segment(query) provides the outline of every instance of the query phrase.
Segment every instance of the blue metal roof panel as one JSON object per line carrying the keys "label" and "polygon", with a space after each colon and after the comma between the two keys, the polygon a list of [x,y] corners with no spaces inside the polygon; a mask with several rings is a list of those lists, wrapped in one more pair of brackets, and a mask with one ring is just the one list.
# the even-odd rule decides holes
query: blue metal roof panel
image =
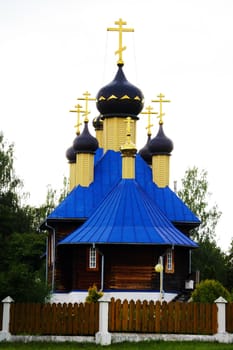
{"label": "blue metal roof panel", "polygon": [[[76,186],[68,195],[48,217],[48,219],[75,219],[79,218],[81,219],[88,218],[106,195],[122,178],[122,161],[120,152],[108,151],[102,155],[102,149],[99,149],[96,156],[94,178],[94,182],[88,187]],[[199,219],[194,215],[191,211],[169,187],[163,188],[159,188],[152,180],[152,170],[141,157],[140,155],[136,155],[136,180],[167,217],[171,222],[177,222],[200,223]]]}
{"label": "blue metal roof panel", "polygon": [[101,158],[101,151],[98,155],[98,161],[96,162],[95,169],[94,182],[90,184],[87,188],[79,185],[72,190],[67,196],[51,213],[48,217],[48,219],[70,219],[85,218],[89,217],[94,208],[95,208],[104,197],[121,178],[121,167],[120,169],[121,162],[119,161],[121,157],[119,152],[107,151]]}
{"label": "blue metal roof panel", "polygon": [[76,230],[59,243],[62,244],[103,243],[113,244],[115,243],[122,244],[153,244],[176,245],[195,247],[198,245],[174,227],[158,207],[156,206],[152,200],[135,180],[121,180],[105,198],[91,216],[80,228]]}
{"label": "blue metal roof panel", "polygon": [[137,155],[136,162],[136,178],[137,180],[147,193],[155,202],[166,216],[173,222],[181,222],[201,224],[198,218],[187,206],[177,195],[174,191],[173,191],[167,186],[164,188],[159,188],[152,180],[152,170],[145,162],[140,155]]}

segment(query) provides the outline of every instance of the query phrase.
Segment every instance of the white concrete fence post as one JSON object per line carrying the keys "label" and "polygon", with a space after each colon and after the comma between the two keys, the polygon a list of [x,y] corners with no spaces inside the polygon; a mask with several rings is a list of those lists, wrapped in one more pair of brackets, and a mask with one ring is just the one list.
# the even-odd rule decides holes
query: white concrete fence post
{"label": "white concrete fence post", "polygon": [[106,345],[110,345],[111,343],[111,335],[108,331],[108,314],[110,298],[107,296],[103,295],[98,301],[99,303],[99,330],[96,334],[96,344]]}
{"label": "white concrete fence post", "polygon": [[220,296],[220,297],[215,300],[215,302],[217,306],[217,319],[218,325],[216,337],[218,341],[223,342],[228,342],[228,334],[226,331],[226,308],[227,300]]}
{"label": "white concrete fence post", "polygon": [[218,328],[217,333],[219,333],[221,334],[226,332],[226,305],[227,301],[222,297],[221,296],[215,300],[215,302],[217,306],[217,311],[218,309],[217,316]]}
{"label": "white concrete fence post", "polygon": [[2,329],[0,332],[0,341],[7,340],[9,340],[11,335],[10,332],[10,306],[13,301],[14,303],[14,300],[10,297],[9,296],[2,300],[3,306],[3,310],[2,325]]}

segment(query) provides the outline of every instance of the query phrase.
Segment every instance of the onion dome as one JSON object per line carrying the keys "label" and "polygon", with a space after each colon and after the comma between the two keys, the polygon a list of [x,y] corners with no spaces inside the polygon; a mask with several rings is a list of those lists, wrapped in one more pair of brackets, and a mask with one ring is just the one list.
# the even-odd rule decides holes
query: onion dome
{"label": "onion dome", "polygon": [[121,65],[119,65],[118,70],[114,79],[112,82],[100,89],[97,95],[97,108],[102,115],[103,118],[112,117],[124,117],[128,116],[134,119],[138,119],[137,115],[140,113],[143,107],[144,97],[140,89],[128,82],[125,76]]}
{"label": "onion dome", "polygon": [[173,144],[172,140],[167,137],[164,133],[162,124],[159,125],[159,130],[156,136],[150,142],[149,147],[149,151],[150,151],[152,155],[159,155],[157,154],[164,155],[168,155],[172,152],[173,148]]}
{"label": "onion dome", "polygon": [[139,152],[140,156],[144,159],[147,164],[151,165],[152,163],[152,155],[149,149],[149,145],[151,141],[151,135],[148,135],[147,143],[145,145]]}
{"label": "onion dome", "polygon": [[66,158],[67,158],[69,163],[75,163],[76,161],[76,154],[72,145],[71,147],[67,149],[66,154]]}
{"label": "onion dome", "polygon": [[99,117],[94,118],[92,123],[95,130],[103,130],[103,124],[102,115],[97,116]]}
{"label": "onion dome", "polygon": [[79,136],[80,137],[75,138],[73,145],[74,151],[77,153],[95,153],[98,147],[98,143],[97,139],[90,134],[88,127],[88,123],[86,120],[84,123],[84,128],[82,132]]}

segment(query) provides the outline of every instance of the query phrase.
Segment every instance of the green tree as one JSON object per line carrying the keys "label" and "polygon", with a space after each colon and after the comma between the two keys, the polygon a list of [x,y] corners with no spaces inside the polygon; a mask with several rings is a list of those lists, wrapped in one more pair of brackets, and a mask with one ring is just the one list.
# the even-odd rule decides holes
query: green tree
{"label": "green tree", "polygon": [[229,292],[219,281],[207,279],[200,282],[197,286],[193,292],[191,297],[194,302],[213,303],[217,298],[221,296],[227,300],[227,301],[231,301],[231,296]]}
{"label": "green tree", "polygon": [[215,229],[216,231],[216,226],[222,214],[219,210],[216,204],[211,207],[209,205],[211,195],[208,191],[207,170],[200,170],[196,167],[186,170],[184,177],[181,181],[182,187],[178,192],[179,197],[183,200],[186,204],[197,216],[201,221],[200,227],[191,231],[191,237],[199,243],[203,240],[207,239],[210,241],[214,240],[216,236]]}
{"label": "green tree", "polygon": [[16,175],[14,168],[14,145],[7,143],[4,139],[3,133],[0,133],[0,295],[1,299],[9,295],[17,300],[23,301],[30,300],[38,301],[43,299],[47,293],[45,282],[45,275],[43,267],[44,262],[41,257],[45,251],[45,238],[44,234],[40,234],[35,230],[37,217],[35,215],[36,209],[22,204],[22,200],[26,196],[22,193],[23,183]]}
{"label": "green tree", "polygon": [[187,170],[183,179],[181,180],[182,184],[182,188],[178,191],[178,195],[201,221],[201,225],[197,228],[191,230],[190,234],[191,238],[198,242],[200,248],[193,250],[192,256],[192,265],[194,271],[199,270],[201,279],[213,279],[218,280],[225,285],[227,283],[227,279],[226,256],[216,244],[216,226],[221,215],[217,205],[216,204],[211,207],[209,204],[211,195],[208,191],[207,171],[203,170],[199,171],[198,167],[194,167]]}
{"label": "green tree", "polygon": [[199,248],[195,249],[192,254],[192,266],[195,271],[200,271],[200,276],[202,280],[208,279],[212,279],[217,280],[227,287],[228,285],[228,270],[226,262],[226,255],[216,244],[215,240],[210,241],[208,237],[207,239],[203,239],[199,244]]}
{"label": "green tree", "polygon": [[226,260],[227,274],[227,278],[226,287],[231,291],[232,297],[233,299],[233,240],[232,238],[228,252],[226,256]]}

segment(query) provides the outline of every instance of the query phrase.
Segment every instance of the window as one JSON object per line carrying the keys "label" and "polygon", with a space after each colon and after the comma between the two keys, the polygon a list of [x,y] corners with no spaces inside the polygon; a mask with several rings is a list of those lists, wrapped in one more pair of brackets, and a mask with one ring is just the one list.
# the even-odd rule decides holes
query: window
{"label": "window", "polygon": [[92,247],[90,247],[89,249],[88,247],[87,262],[87,269],[90,270],[98,270],[99,266],[98,265],[98,254],[96,249]]}
{"label": "window", "polygon": [[167,273],[174,273],[174,250],[170,249],[169,249],[166,254],[165,271]]}

